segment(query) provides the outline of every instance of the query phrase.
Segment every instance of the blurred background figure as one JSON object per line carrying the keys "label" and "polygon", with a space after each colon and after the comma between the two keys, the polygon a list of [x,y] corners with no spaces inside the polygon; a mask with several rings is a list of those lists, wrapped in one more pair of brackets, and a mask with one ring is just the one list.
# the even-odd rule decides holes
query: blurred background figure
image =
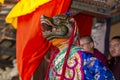
{"label": "blurred background figure", "polygon": [[112,38],[110,42],[110,46],[109,49],[111,58],[110,61],[110,65],[109,65],[111,70],[113,73],[115,77],[115,80],[120,80],[120,36],[116,36],[112,37]]}
{"label": "blurred background figure", "polygon": [[80,37],[80,46],[83,50],[83,51],[91,53],[91,55],[92,55],[98,59],[105,65],[108,67],[108,61],[104,54],[99,51],[99,50],[94,47],[94,42],[91,36],[82,36],[84,37]]}

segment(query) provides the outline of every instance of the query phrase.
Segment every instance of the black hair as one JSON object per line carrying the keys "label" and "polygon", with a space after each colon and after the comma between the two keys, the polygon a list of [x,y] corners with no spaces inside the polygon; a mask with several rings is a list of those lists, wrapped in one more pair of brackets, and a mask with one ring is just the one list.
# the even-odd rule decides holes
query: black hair
{"label": "black hair", "polygon": [[79,38],[81,39],[85,39],[89,41],[90,42],[94,42],[91,36],[83,36]]}
{"label": "black hair", "polygon": [[114,36],[114,38],[113,36],[111,40],[115,39],[120,40],[120,36]]}

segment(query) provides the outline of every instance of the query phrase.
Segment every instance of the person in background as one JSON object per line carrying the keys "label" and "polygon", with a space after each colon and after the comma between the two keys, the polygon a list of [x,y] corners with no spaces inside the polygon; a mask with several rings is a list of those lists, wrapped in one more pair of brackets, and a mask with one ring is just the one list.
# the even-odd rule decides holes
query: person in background
{"label": "person in background", "polygon": [[112,37],[112,39],[110,41],[110,45],[109,49],[111,58],[109,61],[110,61],[110,65],[109,63],[110,68],[114,75],[115,79],[116,80],[120,80],[120,36],[116,36]]}
{"label": "person in background", "polygon": [[91,36],[82,36],[84,37],[80,37],[80,47],[84,50],[82,51],[88,52],[99,60],[106,66],[108,67],[108,61],[106,57],[103,55],[105,54],[103,54],[98,50],[94,47],[94,42]]}

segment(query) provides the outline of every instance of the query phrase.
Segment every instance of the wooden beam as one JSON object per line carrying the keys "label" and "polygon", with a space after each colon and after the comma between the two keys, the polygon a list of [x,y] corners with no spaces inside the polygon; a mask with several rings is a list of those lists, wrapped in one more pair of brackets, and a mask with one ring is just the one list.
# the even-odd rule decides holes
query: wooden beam
{"label": "wooden beam", "polygon": [[106,15],[95,13],[89,11],[81,10],[73,8],[72,8],[68,10],[70,11],[69,12],[73,15],[79,14],[80,13],[93,16],[95,17],[104,18],[109,18],[111,16],[107,15]]}

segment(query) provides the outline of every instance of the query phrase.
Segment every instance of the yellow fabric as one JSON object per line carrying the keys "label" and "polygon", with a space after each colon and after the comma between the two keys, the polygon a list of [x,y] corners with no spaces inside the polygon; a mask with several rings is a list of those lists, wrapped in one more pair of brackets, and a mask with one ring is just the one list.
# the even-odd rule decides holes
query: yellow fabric
{"label": "yellow fabric", "polygon": [[0,4],[1,2],[3,5],[4,1],[5,0],[0,0]]}
{"label": "yellow fabric", "polygon": [[16,5],[10,12],[7,16],[5,20],[6,20],[7,23],[11,23],[15,29],[16,27],[17,29],[17,17],[24,15],[25,15],[32,12],[41,5],[42,5],[52,0],[28,0],[30,1],[26,0],[22,0],[20,1],[19,1]]}

